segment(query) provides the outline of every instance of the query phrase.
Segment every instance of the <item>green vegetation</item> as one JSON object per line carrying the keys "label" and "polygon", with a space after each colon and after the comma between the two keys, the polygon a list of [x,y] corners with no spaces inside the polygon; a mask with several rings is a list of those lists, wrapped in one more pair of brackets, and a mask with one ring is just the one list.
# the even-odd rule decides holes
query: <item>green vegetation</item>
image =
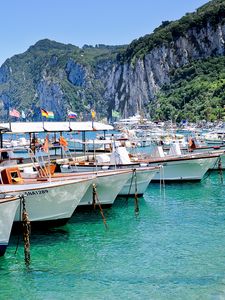
{"label": "green vegetation", "polygon": [[[82,48],[77,47],[70,44],[67,45],[46,39],[38,42],[22,54],[16,55],[4,63],[4,69],[8,70],[7,79],[0,84],[0,109],[2,118],[7,119],[8,109],[7,104],[20,110],[30,111],[33,119],[40,119],[40,101],[46,100],[58,105],[56,119],[63,119],[68,108],[84,115],[90,113],[90,109],[94,108],[101,117],[109,116],[114,108],[114,99],[105,99],[106,89],[103,78],[107,78],[111,68],[120,64],[129,63],[134,66],[137,59],[143,59],[153,48],[164,45],[173,47],[173,42],[182,36],[186,36],[187,32],[192,29],[198,32],[209,23],[214,27],[225,23],[225,0],[213,0],[202,6],[194,13],[188,13],[181,19],[173,22],[165,21],[152,33],[133,41],[130,45],[111,46],[101,45],[92,46],[86,45]],[[178,121],[185,119],[196,121],[200,119],[213,120],[224,117],[225,95],[225,57],[216,57],[195,61],[181,68],[170,70],[170,85],[164,85],[153,101],[149,100],[149,105],[145,108],[150,114],[152,118],[166,120],[171,118]],[[118,90],[116,91],[118,99],[123,99],[120,103],[120,113],[123,109],[130,96],[123,81],[121,76],[118,80]],[[78,67],[73,69],[74,75],[68,81],[66,66],[71,58]],[[45,93],[41,90],[43,81],[49,90]],[[48,93],[49,99],[39,99],[39,95]],[[53,97],[60,94],[58,103]],[[114,118],[117,112],[113,111]],[[77,83],[74,82],[77,76]]]}
{"label": "green vegetation", "polygon": [[175,69],[171,71],[171,81],[170,85],[165,85],[157,96],[155,100],[149,105],[148,109],[151,116],[155,119],[167,120],[172,118],[175,121],[180,121],[183,119],[187,119],[190,121],[196,121],[204,119],[208,121],[213,121],[217,119],[221,119],[225,117],[225,92],[225,57],[217,57],[204,60],[199,60],[194,62],[189,65],[182,68]]}
{"label": "green vegetation", "polygon": [[[82,48],[77,47],[69,44],[67,45],[44,39],[29,48],[25,53],[13,56],[4,63],[10,71],[10,80],[0,84],[0,95],[9,95],[10,99],[9,105],[18,109],[27,111],[31,109],[33,112],[33,118],[36,119],[40,118],[40,101],[44,99],[38,99],[37,90],[43,77],[49,82],[59,85],[63,92],[63,98],[65,106],[60,113],[64,112],[66,117],[66,105],[78,112],[85,113],[90,112],[90,108],[93,107],[103,116],[107,115],[107,107],[103,98],[104,90],[102,82],[99,78],[94,78],[93,76],[98,70],[99,64],[115,61],[117,53],[125,46],[114,46],[96,45],[95,47],[86,45]],[[89,81],[89,85],[81,86],[75,86],[69,81],[66,75],[65,68],[70,58],[78,64],[82,65],[91,76],[93,77]],[[2,116],[7,117],[7,111],[3,111]],[[62,119],[63,115],[56,115],[56,118]]]}
{"label": "green vegetation", "polygon": [[209,2],[201,7],[194,13],[188,13],[183,17],[179,20],[171,22],[169,21],[165,21],[157,28],[156,28],[152,34],[145,35],[145,36],[133,41],[127,48],[126,50],[118,54],[118,59],[121,63],[126,62],[130,62],[134,63],[137,58],[143,58],[147,54],[154,48],[162,45],[163,44],[167,45],[179,38],[181,36],[185,36],[187,31],[194,28],[198,30],[206,26],[208,22],[213,26],[221,22],[224,22],[225,16],[225,0],[215,0]]}

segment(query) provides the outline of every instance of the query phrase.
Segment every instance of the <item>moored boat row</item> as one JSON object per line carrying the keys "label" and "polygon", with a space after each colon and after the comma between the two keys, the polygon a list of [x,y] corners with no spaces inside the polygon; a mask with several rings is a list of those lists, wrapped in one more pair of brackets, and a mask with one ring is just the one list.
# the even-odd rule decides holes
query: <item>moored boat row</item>
{"label": "moored boat row", "polygon": [[[98,197],[98,201],[103,205],[112,205],[118,194],[122,191],[122,194],[127,195],[132,193],[143,194],[145,190],[150,182],[152,176],[158,168],[157,167],[141,169],[137,171],[136,181],[133,180],[134,170],[129,168],[126,169],[103,171],[95,173],[73,174],[43,174],[43,168],[41,174],[34,171],[37,176],[36,178],[23,178],[18,167],[14,166],[3,167],[0,172],[1,179],[0,190],[2,196],[11,193],[13,200],[18,193],[24,195],[26,199],[26,208],[31,222],[45,222],[62,225],[66,223],[74,212],[77,206],[92,205],[93,199],[93,184],[97,187]],[[9,226],[13,221],[17,222],[21,221],[21,211],[17,201],[12,202],[4,201],[5,206],[1,205],[0,209],[3,215],[5,214],[5,207],[7,202],[10,209],[10,204],[14,203],[14,209],[9,220]],[[3,236],[6,224],[1,223],[0,229],[2,242],[2,249],[0,254],[3,255],[8,242]],[[136,183],[137,191],[133,186]],[[8,236],[10,231],[8,230]]]}
{"label": "moored boat row", "polygon": [[[149,184],[152,180],[159,181],[166,181],[201,180],[208,170],[215,165],[223,152],[219,151],[212,153],[191,153],[183,155],[171,151],[169,154],[165,155],[163,148],[157,147],[158,155],[132,155],[127,152],[125,147],[114,147],[112,152],[96,156],[94,161],[79,161],[73,160],[64,161],[55,165],[52,172],[52,167],[49,161],[43,165],[35,163],[30,167],[23,165],[12,165],[12,161],[8,159],[9,165],[4,160],[0,171],[0,195],[4,196],[10,194],[14,201],[1,201],[10,208],[10,204],[15,203],[12,205],[12,215],[8,222],[8,237],[10,233],[11,227],[13,221],[17,222],[21,221],[21,212],[19,206],[18,194],[23,194],[26,199],[26,206],[29,216],[30,222],[46,222],[56,224],[64,224],[68,221],[75,211],[77,207],[91,206],[94,202],[94,185],[97,190],[97,199],[101,205],[112,205],[118,195],[124,196],[135,195],[143,195]],[[5,226],[2,222],[0,230],[0,234],[1,248],[0,255],[4,254],[8,242],[7,237],[4,239]],[[55,172],[56,167],[62,172]],[[4,211],[3,204],[0,208]]]}

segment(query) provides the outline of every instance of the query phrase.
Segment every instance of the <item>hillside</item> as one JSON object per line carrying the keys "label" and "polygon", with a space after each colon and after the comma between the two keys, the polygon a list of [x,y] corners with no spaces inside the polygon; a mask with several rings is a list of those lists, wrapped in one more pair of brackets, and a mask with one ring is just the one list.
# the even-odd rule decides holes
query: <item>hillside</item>
{"label": "hillside", "polygon": [[56,119],[59,120],[66,117],[67,110],[73,110],[83,114],[84,118],[90,111],[90,107],[95,107],[99,114],[103,115],[107,115],[107,108],[102,97],[103,90],[103,86],[99,78],[95,78],[94,72],[98,69],[98,65],[106,63],[110,60],[114,60],[121,46],[112,46],[98,45],[94,47],[86,45],[81,49],[72,45],[66,45],[45,39],[38,42],[32,46],[24,53],[13,57],[5,62],[1,68],[0,73],[0,93],[2,101],[0,108],[2,108],[2,115],[7,119],[8,110],[8,106],[15,107],[19,110],[24,110],[30,119],[40,119],[40,107],[54,111]]}
{"label": "hillside", "polygon": [[119,112],[123,117],[127,117],[141,110],[148,116],[154,119],[187,119],[191,120],[204,119],[214,120],[223,116],[224,98],[224,80],[225,67],[224,63],[225,43],[225,1],[219,0],[214,0],[199,8],[196,12],[187,14],[179,20],[171,22],[165,21],[152,33],[133,41],[130,45],[112,46],[102,45],[78,47],[59,43],[47,39],[39,41],[22,54],[14,56],[6,61],[0,68],[0,109],[3,120],[7,120],[9,107],[14,107],[20,110],[24,110],[28,119],[40,120],[40,107],[54,111],[57,120],[65,120],[68,108],[80,114],[80,118],[90,119],[90,111],[93,107],[97,112],[98,119],[106,117],[110,120],[112,110]]}
{"label": "hillside", "polygon": [[169,85],[165,84],[157,95],[157,101],[153,101],[149,106],[149,110],[153,118],[156,119],[166,120],[171,119],[178,121],[185,119],[195,122],[201,120],[205,120],[214,121],[218,119],[222,119],[225,115],[225,56],[217,57],[200,60],[193,62],[187,66],[171,71],[171,80]]}
{"label": "hillside", "polygon": [[186,37],[188,31],[193,29],[199,31],[203,28],[207,27],[209,24],[216,28],[218,24],[224,22],[225,14],[225,4],[224,0],[213,0],[199,8],[196,12],[192,13],[188,13],[183,17],[179,20],[170,22],[171,21],[163,21],[161,25],[157,28],[156,28],[152,34],[148,34],[138,39],[133,41],[122,54],[119,54],[119,59],[123,62],[134,60],[140,58],[142,58],[146,55],[153,49],[160,46],[165,45],[169,45],[173,42],[181,37]]}

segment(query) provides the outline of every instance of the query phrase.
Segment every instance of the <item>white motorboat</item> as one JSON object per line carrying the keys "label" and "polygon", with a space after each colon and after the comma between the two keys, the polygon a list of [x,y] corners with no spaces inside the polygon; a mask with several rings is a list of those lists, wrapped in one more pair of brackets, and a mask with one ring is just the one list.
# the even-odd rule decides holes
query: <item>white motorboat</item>
{"label": "white motorboat", "polygon": [[156,173],[159,169],[159,167],[138,167],[140,168],[132,169],[132,175],[130,179],[128,180],[119,193],[119,196],[135,195],[136,193],[138,196],[142,196],[145,192],[149,184]]}
{"label": "white motorboat", "polygon": [[[97,161],[101,161],[101,163],[93,162],[84,162],[73,165],[74,164],[61,165],[61,172],[66,173],[69,171],[78,172],[79,175],[82,169],[82,174],[87,173],[96,172],[97,178],[103,174],[113,174],[111,170],[117,170],[113,173],[125,170],[131,172],[128,179],[121,188],[118,195],[120,196],[133,195],[137,193],[139,195],[143,195],[147,187],[157,170],[159,170],[159,167],[147,167],[146,163],[144,168],[140,163],[132,163],[130,160],[128,155],[123,151],[127,150],[123,147],[118,150],[118,155],[111,155],[111,159],[108,155],[102,154],[97,157]],[[111,188],[109,185],[109,189]],[[82,200],[80,204],[81,206]]]}
{"label": "white motorboat", "polygon": [[[93,181],[96,186],[97,193],[98,195],[98,199],[101,205],[112,205],[123,187],[129,180],[131,176],[131,170],[128,169],[124,170],[120,169],[122,170],[115,170],[101,171],[97,173],[96,172],[96,177]],[[93,190],[92,186],[90,186],[81,200],[79,204],[79,206],[90,205],[93,203]]]}
{"label": "white motorboat", "polygon": [[150,155],[146,155],[143,153],[139,156],[133,155],[131,159],[125,147],[119,147],[112,153],[108,163],[101,164],[97,164],[97,167],[105,167],[112,168],[116,166],[117,168],[126,167],[131,167],[136,168],[144,163],[148,166],[155,167],[161,167],[157,171],[152,180],[159,181],[163,179],[167,181],[184,181],[201,180],[206,172],[216,164],[220,157],[221,153],[200,153],[192,154],[192,153],[183,155],[180,151],[179,144],[173,144],[171,149],[168,155],[165,155],[161,146],[156,146],[155,151]]}
{"label": "white motorboat", "polygon": [[198,181],[202,179],[205,173],[217,163],[220,157],[221,153],[202,153],[190,154],[182,155],[180,151],[179,145],[178,143],[172,145],[171,149],[168,155],[165,155],[161,146],[156,146],[155,151],[151,155],[147,155],[141,154],[141,157],[134,156],[130,158],[130,157],[125,147],[118,147],[111,155],[109,163],[102,164],[98,164],[97,167],[105,167],[107,166],[111,168],[115,167],[119,168],[124,167],[131,167],[136,168],[143,163],[149,166],[154,167],[161,167],[157,171],[152,180],[159,181],[163,179],[167,181],[189,181],[196,180]]}
{"label": "white motorboat", "polygon": [[85,148],[85,151],[92,151],[102,149],[104,149],[104,145],[110,143],[110,141],[100,140],[96,139],[94,140],[90,140],[82,141],[78,139],[70,139],[68,142],[68,146],[71,151],[81,150]]}
{"label": "white motorboat", "polygon": [[[118,195],[129,195],[135,194],[135,187],[134,170],[130,168],[120,169],[122,168],[114,170],[114,169],[102,171],[102,170],[95,173],[96,177],[93,181],[93,184],[95,184],[99,201],[101,205],[108,206],[113,204],[115,200]],[[146,168],[143,170],[139,170],[135,173],[136,179],[137,192],[140,196],[145,190],[150,181],[149,178],[149,170],[155,169],[157,168]],[[78,205],[79,207],[93,205],[93,186],[91,185],[88,189]],[[79,173],[73,172],[75,173],[69,173],[63,174],[59,173],[55,173],[53,177],[75,178],[81,176],[89,176],[94,173],[88,172]],[[148,173],[146,174],[147,169]]]}
{"label": "white motorboat", "polygon": [[[83,178],[46,178],[28,179],[22,178],[19,169],[16,167],[9,167],[2,169],[0,173],[1,179],[0,190],[1,194],[6,192],[12,194],[23,193],[26,197],[26,206],[29,216],[30,221],[52,222],[62,224],[66,223],[71,216],[90,185],[93,181],[94,175]],[[21,221],[21,215],[19,209],[17,209],[15,221]]]}
{"label": "white motorboat", "polygon": [[216,145],[220,145],[224,144],[225,132],[223,131],[219,132],[213,131],[215,132],[208,132],[202,135],[206,143],[210,145],[211,144]]}
{"label": "white motorboat", "polygon": [[9,240],[13,222],[14,220],[16,211],[19,206],[20,200],[19,196],[15,196],[9,195],[7,196],[6,194],[1,196],[4,198],[0,198],[0,256],[4,256]]}
{"label": "white motorboat", "polygon": [[[144,161],[148,163],[148,165],[153,166],[161,166],[161,170],[156,173],[152,180],[155,181],[165,180],[166,181],[200,181],[208,170],[214,165],[216,164],[220,156],[220,153],[203,153],[189,154],[183,155],[180,153],[176,153],[171,151],[170,155],[165,156],[162,147],[157,147],[159,155],[157,156],[145,157]],[[175,147],[178,145],[174,145]]]}

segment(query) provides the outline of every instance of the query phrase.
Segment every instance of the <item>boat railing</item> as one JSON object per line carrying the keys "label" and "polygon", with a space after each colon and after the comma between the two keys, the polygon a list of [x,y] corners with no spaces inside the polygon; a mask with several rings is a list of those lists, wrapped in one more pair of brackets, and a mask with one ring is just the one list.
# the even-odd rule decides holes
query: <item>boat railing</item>
{"label": "boat railing", "polygon": [[63,159],[66,159],[67,160],[70,167],[72,171],[78,171],[77,165],[76,162],[76,160],[77,162],[76,157],[73,157],[69,149],[62,146],[61,145],[63,155]]}
{"label": "boat railing", "polygon": [[51,178],[50,161],[47,165],[41,152],[40,151],[40,150],[36,152],[37,154],[34,153],[32,149],[28,148],[28,153],[30,158],[33,165],[33,166],[38,173],[40,177],[47,177]]}

